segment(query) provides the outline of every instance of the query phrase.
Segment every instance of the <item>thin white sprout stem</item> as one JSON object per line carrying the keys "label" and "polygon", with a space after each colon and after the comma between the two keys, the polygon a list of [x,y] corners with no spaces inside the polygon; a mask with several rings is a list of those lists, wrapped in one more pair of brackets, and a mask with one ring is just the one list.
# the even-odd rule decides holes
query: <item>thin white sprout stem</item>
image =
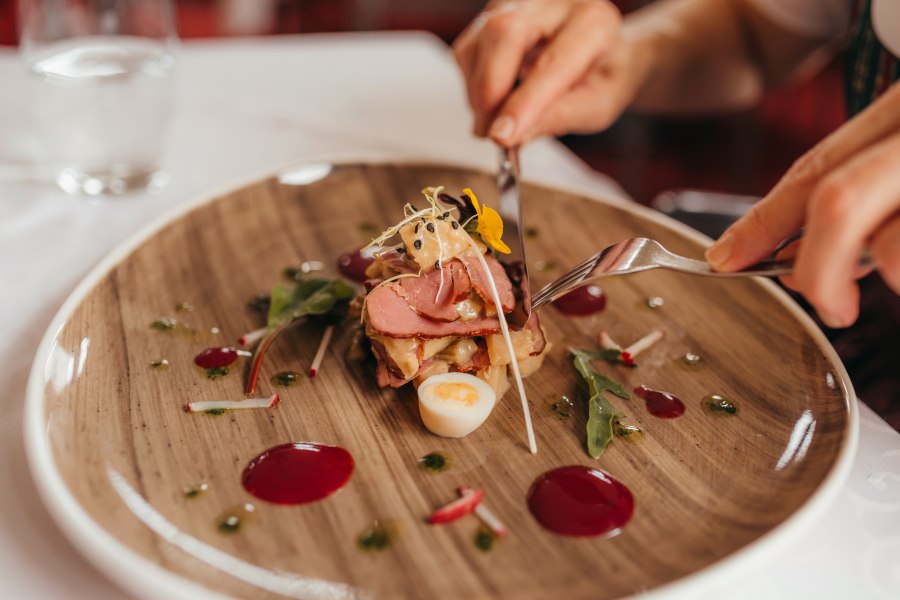
{"label": "thin white sprout stem", "polygon": [[399,249],[403,244],[398,244],[393,246],[383,246],[378,250],[374,252],[372,256],[375,258],[380,258],[384,255],[392,251]]}
{"label": "thin white sprout stem", "polygon": [[439,250],[438,266],[439,274],[439,287],[434,300],[435,304],[439,303],[440,296],[443,290],[444,284],[444,249],[439,231],[436,217],[431,221],[434,224],[435,232]]}
{"label": "thin white sprout stem", "polygon": [[476,516],[480,519],[499,537],[503,537],[507,535],[508,530],[495,514],[487,508],[487,507],[483,501],[478,504],[474,510]]}
{"label": "thin white sprout stem", "polygon": [[537,448],[528,404],[523,382],[519,369],[518,362],[509,332],[505,316],[493,276],[483,255],[473,239],[469,236],[469,243],[487,276],[501,329],[510,356],[513,372],[522,406],[523,414],[525,420],[529,449],[532,454],[537,454]]}
{"label": "thin white sprout stem", "polygon": [[656,343],[664,337],[666,333],[662,330],[657,328],[648,333],[648,334],[625,349],[621,352],[629,354],[633,358]]}
{"label": "thin white sprout stem", "polygon": [[311,378],[316,376],[324,356],[326,350],[331,340],[335,325],[329,324],[326,328],[309,371],[309,375]]}
{"label": "thin white sprout stem", "polygon": [[246,346],[250,346],[254,344],[264,337],[268,330],[267,326],[254,330],[243,335],[239,338],[239,344]]}
{"label": "thin white sprout stem", "polygon": [[246,399],[237,401],[225,400],[204,401],[192,402],[187,405],[188,412],[204,412],[208,410],[218,410],[222,409],[227,410],[250,409],[255,408],[270,408],[274,406],[278,403],[279,398],[277,394],[267,397]]}
{"label": "thin white sprout stem", "polygon": [[598,338],[599,345],[603,348],[609,350],[613,349],[622,352],[622,347],[610,337],[606,331],[602,330],[599,335]]}
{"label": "thin white sprout stem", "polygon": [[367,245],[360,250],[365,250],[374,245],[379,245],[397,234],[402,227],[418,218],[422,217],[434,210],[433,208],[428,208],[414,213],[411,215],[405,218],[399,223],[385,230],[381,235],[374,239]]}

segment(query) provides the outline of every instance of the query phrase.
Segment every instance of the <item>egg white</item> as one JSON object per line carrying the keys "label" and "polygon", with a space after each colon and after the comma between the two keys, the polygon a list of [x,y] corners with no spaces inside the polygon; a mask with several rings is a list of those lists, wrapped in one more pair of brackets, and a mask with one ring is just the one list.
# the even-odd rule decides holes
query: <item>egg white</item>
{"label": "egg white", "polygon": [[434,434],[445,437],[458,438],[464,437],[479,428],[491,413],[496,403],[496,395],[491,386],[478,377],[465,373],[445,373],[432,376],[421,383],[418,390],[420,416],[426,428]]}

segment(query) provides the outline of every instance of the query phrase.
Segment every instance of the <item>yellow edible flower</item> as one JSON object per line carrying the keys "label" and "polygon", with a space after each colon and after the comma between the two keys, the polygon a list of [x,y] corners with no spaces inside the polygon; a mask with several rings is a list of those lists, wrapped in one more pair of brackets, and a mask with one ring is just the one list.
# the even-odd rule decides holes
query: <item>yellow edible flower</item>
{"label": "yellow edible flower", "polygon": [[508,255],[512,250],[502,241],[503,227],[503,223],[499,214],[493,209],[479,203],[473,191],[469,188],[465,188],[463,191],[472,201],[473,205],[478,216],[476,232],[480,235],[484,242],[497,251]]}

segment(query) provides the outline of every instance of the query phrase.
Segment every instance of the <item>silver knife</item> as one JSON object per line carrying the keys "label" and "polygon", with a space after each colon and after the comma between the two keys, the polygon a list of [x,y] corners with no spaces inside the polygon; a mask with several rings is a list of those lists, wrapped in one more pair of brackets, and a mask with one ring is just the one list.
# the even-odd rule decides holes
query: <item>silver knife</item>
{"label": "silver knife", "polygon": [[498,211],[504,223],[503,236],[512,253],[503,258],[516,292],[516,304],[513,312],[507,315],[507,322],[512,329],[521,330],[531,316],[531,293],[528,276],[523,234],[524,230],[521,211],[519,185],[519,158],[518,147],[500,148],[497,184],[499,192]]}

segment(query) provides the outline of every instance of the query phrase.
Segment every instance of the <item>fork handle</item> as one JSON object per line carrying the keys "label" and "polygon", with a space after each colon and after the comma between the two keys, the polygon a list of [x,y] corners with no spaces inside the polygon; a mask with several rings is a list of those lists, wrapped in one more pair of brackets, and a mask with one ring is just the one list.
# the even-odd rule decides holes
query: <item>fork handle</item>
{"label": "fork handle", "polygon": [[707,272],[698,272],[697,275],[706,275],[720,277],[768,276],[778,276],[790,274],[794,268],[794,258],[781,260],[768,260],[762,261],[741,270],[728,272],[716,271],[711,269]]}
{"label": "fork handle", "polygon": [[[709,275],[723,277],[758,276],[779,276],[789,274],[794,271],[794,258],[780,260],[768,260],[757,263],[739,271],[729,272],[710,271],[709,273],[697,273],[703,275]],[[858,268],[865,269],[874,266],[873,260],[869,251],[865,250],[858,261]]]}
{"label": "fork handle", "polygon": [[[789,259],[761,261],[742,270],[729,272],[715,271],[704,261],[690,260],[694,268],[678,268],[673,265],[658,264],[647,268],[661,268],[692,275],[706,276],[726,278],[732,278],[758,276],[769,277],[786,275],[793,272],[795,263],[794,258]],[[532,311],[536,311],[553,300],[550,296],[538,292],[533,299]],[[872,267],[874,263],[870,253],[866,249],[858,262],[859,268],[867,268]],[[597,276],[586,277],[573,287],[580,287],[609,275],[602,274]],[[624,275],[629,273],[620,273],[612,276]]]}

